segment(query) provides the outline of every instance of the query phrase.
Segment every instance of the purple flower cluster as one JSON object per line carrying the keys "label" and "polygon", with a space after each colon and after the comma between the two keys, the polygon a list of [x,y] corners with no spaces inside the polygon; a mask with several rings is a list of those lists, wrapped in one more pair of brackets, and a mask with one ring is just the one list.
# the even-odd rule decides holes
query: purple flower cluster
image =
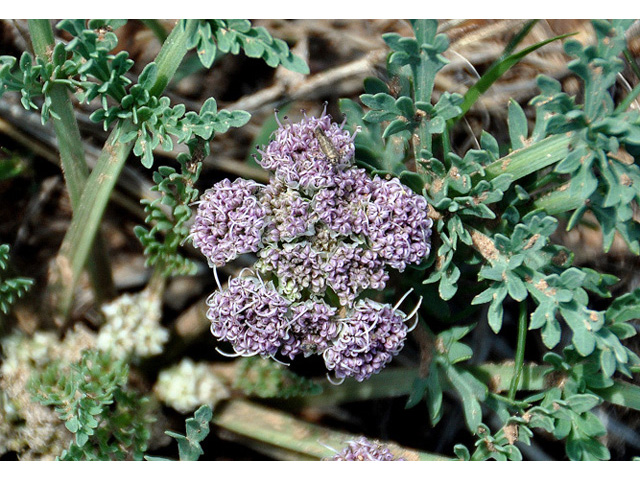
{"label": "purple flower cluster", "polygon": [[205,256],[212,265],[221,266],[233,260],[242,253],[257,252],[261,244],[262,230],[265,224],[267,210],[256,196],[260,188],[257,183],[242,179],[236,179],[232,184],[228,179],[224,179],[205,192],[201,197],[194,223],[189,234],[193,243]]}
{"label": "purple flower cluster", "polygon": [[322,269],[323,261],[320,253],[308,240],[294,243],[284,244],[280,247],[269,245],[259,253],[259,259],[256,266],[263,274],[272,273],[277,280],[280,292],[292,300],[299,300],[305,291],[315,295],[323,294],[326,288],[326,280]]}
{"label": "purple flower cluster", "polygon": [[357,380],[361,381],[382,370],[402,348],[407,334],[407,327],[404,323],[405,317],[403,313],[396,310],[387,305],[382,305],[369,299],[358,301],[349,318],[342,319],[342,327],[338,337],[329,348],[324,351],[323,355],[327,369],[334,370],[337,378],[353,377]]}
{"label": "purple flower cluster", "polygon": [[208,309],[207,316],[211,322],[211,331],[214,337],[231,342],[236,355],[272,357],[279,353],[292,359],[299,354],[306,356],[313,354],[322,354],[328,370],[334,370],[337,378],[353,377],[360,382],[380,371],[402,348],[407,332],[404,313],[368,299],[359,301],[346,318],[342,318],[337,309],[319,299],[292,303],[279,294],[272,283],[255,276],[241,276],[230,279],[226,289],[217,291],[211,295],[207,301]]}
{"label": "purple flower cluster", "polygon": [[331,287],[338,297],[341,305],[352,305],[359,294],[366,289],[382,290],[385,286],[389,276],[385,269],[384,265],[375,252],[363,248],[357,245],[343,243],[333,250],[324,263],[322,267],[325,273],[327,285]]}
{"label": "purple flower cluster", "polygon": [[325,225],[331,230],[337,234],[345,236],[365,234],[369,234],[369,229],[367,213],[367,207],[374,189],[374,183],[364,169],[350,168],[346,170],[337,172],[335,178],[335,186],[321,190],[316,193],[313,200],[315,219]]}
{"label": "purple flower cluster", "polygon": [[[262,158],[258,161],[262,167],[273,172],[277,178],[283,180],[288,185],[310,195],[319,189],[334,186],[336,170],[349,166],[355,151],[353,137],[350,133],[331,121],[331,117],[324,113],[318,118],[306,116],[301,122],[296,123],[280,124],[275,134],[275,139],[268,145],[264,151],[260,151]],[[334,162],[323,149],[321,137],[327,140],[333,145],[332,149],[336,152],[337,156]]]}
{"label": "purple flower cluster", "polygon": [[255,268],[260,275],[232,279],[226,289],[210,296],[208,315],[214,337],[230,342],[238,355],[286,356],[293,359],[297,355],[322,355],[328,368],[339,378],[353,377],[361,381],[380,371],[402,348],[407,331],[405,314],[395,309],[360,297],[365,290],[383,290],[389,278],[388,268],[403,271],[407,265],[420,263],[430,252],[431,221],[426,200],[395,179],[371,178],[366,171],[353,165],[354,137],[324,113],[318,118],[305,116],[299,123],[279,124],[272,141],[261,151],[260,165],[274,174],[265,187],[249,180],[224,180],[205,192],[201,199],[190,236],[194,245],[200,249],[215,269],[246,253],[256,253],[258,258]]}
{"label": "purple flower cluster", "polygon": [[373,181],[375,186],[367,208],[368,234],[371,250],[377,253],[389,266],[403,272],[407,264],[418,263],[430,253],[430,240],[432,221],[427,215],[428,206],[425,198],[414,193],[397,179],[385,180],[376,177]]}
{"label": "purple flower cluster", "polygon": [[365,437],[361,437],[356,440],[349,441],[347,446],[343,450],[327,460],[338,461],[404,461],[404,458],[396,458],[387,447],[385,447],[377,442],[371,441]]}
{"label": "purple flower cluster", "polygon": [[327,349],[338,335],[340,326],[334,317],[336,313],[336,308],[330,306],[321,300],[315,301],[311,300],[294,305],[291,309],[291,317],[289,336],[284,343],[281,353],[292,358],[301,353],[306,357],[312,354],[321,353]]}
{"label": "purple flower cluster", "polygon": [[269,221],[265,230],[265,236],[268,242],[275,243],[282,241],[289,242],[299,237],[311,235],[315,232],[310,218],[311,210],[310,200],[303,198],[299,192],[286,186],[282,181],[274,180],[264,188],[261,200],[267,211]]}
{"label": "purple flower cluster", "polygon": [[230,280],[226,289],[214,292],[207,300],[208,309],[207,316],[211,322],[211,331],[214,336],[220,339],[229,341],[238,355],[249,356],[258,354],[265,357],[275,355],[282,344],[283,339],[287,337],[288,326],[287,313],[290,302],[283,297],[277,292],[272,283],[265,283],[258,277],[246,276],[248,277],[236,277]]}

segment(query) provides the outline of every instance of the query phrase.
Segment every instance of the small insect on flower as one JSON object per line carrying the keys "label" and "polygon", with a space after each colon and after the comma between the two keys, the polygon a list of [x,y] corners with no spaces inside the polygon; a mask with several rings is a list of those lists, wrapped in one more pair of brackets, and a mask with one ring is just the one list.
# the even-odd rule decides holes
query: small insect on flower
{"label": "small insect on flower", "polygon": [[314,134],[317,140],[322,151],[325,155],[331,164],[336,164],[340,161],[341,156],[339,152],[333,143],[325,134],[322,128],[319,126],[314,129]]}

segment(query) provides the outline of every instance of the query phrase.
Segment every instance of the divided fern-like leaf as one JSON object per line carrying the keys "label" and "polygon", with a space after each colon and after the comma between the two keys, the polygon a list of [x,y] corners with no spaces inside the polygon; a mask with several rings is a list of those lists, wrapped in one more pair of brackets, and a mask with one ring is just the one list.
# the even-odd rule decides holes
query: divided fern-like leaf
{"label": "divided fern-like leaf", "polygon": [[113,359],[108,353],[95,350],[84,350],[79,361],[69,364],[58,361],[50,362],[42,372],[34,372],[28,383],[28,388],[34,399],[44,405],[52,405],[68,430],[75,435],[75,441],[60,455],[60,460],[110,460],[141,459],[150,436],[149,425],[152,419],[149,413],[149,400],[127,387],[129,370],[125,360]]}
{"label": "divided fern-like leaf", "polygon": [[9,265],[10,246],[7,243],[0,245],[0,312],[5,315],[9,313],[12,307],[19,298],[26,294],[33,284],[33,279],[22,277],[5,278]]}

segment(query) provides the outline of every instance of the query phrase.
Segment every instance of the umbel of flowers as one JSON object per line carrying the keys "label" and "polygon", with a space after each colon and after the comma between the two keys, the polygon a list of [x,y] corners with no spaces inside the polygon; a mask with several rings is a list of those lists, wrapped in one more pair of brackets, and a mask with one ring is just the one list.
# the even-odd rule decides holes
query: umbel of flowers
{"label": "umbel of flowers", "polygon": [[193,243],[206,257],[213,268],[222,266],[243,254],[254,253],[258,259],[253,270],[246,270],[208,298],[208,315],[214,337],[231,343],[236,355],[273,357],[277,354],[287,357],[321,355],[327,367],[338,378],[353,377],[361,381],[378,372],[402,349],[408,329],[405,323],[415,312],[407,315],[395,307],[378,303],[361,295],[366,290],[382,290],[389,278],[388,269],[404,270],[408,264],[418,264],[429,254],[432,221],[427,215],[427,201],[395,179],[372,178],[364,169],[354,167],[354,136],[337,124],[324,111],[319,118],[306,116],[298,123],[280,123],[272,141],[260,152],[259,165],[273,173],[267,186],[246,179],[222,180],[202,195],[190,236]]}
{"label": "umbel of flowers", "polygon": [[349,441],[347,446],[342,451],[337,453],[332,457],[325,458],[324,460],[333,461],[404,461],[404,458],[396,458],[388,448],[376,441],[372,441],[363,436],[357,439]]}

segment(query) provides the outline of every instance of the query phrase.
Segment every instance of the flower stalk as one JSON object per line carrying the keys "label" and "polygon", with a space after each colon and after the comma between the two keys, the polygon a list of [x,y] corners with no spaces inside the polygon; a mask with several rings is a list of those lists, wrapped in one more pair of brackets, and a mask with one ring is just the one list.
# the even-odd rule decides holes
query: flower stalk
{"label": "flower stalk", "polygon": [[[48,94],[51,101],[51,110],[56,113],[52,120],[59,146],[61,167],[64,175],[73,211],[78,210],[83,189],[89,175],[89,170],[86,162],[82,140],[72,104],[66,86],[52,82]],[[95,296],[98,304],[113,297],[115,291],[105,243],[103,237],[98,233],[95,239],[88,264],[88,269]],[[35,55],[42,58],[50,57],[54,44],[54,38],[52,29],[48,20],[33,19],[28,21],[31,39]]]}
{"label": "flower stalk", "polygon": [[[135,140],[122,142],[118,139],[137,129],[136,125],[127,119],[111,132],[99,157],[95,168],[88,178],[70,226],[54,264],[51,280],[50,290],[57,308],[56,315],[63,320],[68,317],[72,303],[74,290],[86,262],[89,251],[98,230],[111,193],[127,158],[133,147]],[[196,20],[188,20],[185,25],[177,24],[164,44],[156,59],[158,75],[149,93],[157,96],[165,89],[187,51],[187,42],[196,25]]]}
{"label": "flower stalk", "polygon": [[[365,384],[348,377],[340,386],[333,385],[325,379],[320,379],[314,382],[322,387],[322,393],[295,400],[297,405],[307,407],[326,407],[348,402],[374,400],[384,398],[394,398],[409,395],[414,386],[414,381],[420,373],[418,368],[395,367],[387,369],[373,376]],[[465,368],[483,383],[490,386],[491,391],[497,394],[508,392],[513,382],[515,374],[513,365],[490,363],[484,363],[479,365],[469,366]],[[610,403],[640,411],[640,387],[622,380],[616,379],[611,387],[596,390],[597,394]],[[548,389],[548,379],[544,378],[553,368],[549,365],[522,362],[520,377],[515,391],[532,392]]]}

